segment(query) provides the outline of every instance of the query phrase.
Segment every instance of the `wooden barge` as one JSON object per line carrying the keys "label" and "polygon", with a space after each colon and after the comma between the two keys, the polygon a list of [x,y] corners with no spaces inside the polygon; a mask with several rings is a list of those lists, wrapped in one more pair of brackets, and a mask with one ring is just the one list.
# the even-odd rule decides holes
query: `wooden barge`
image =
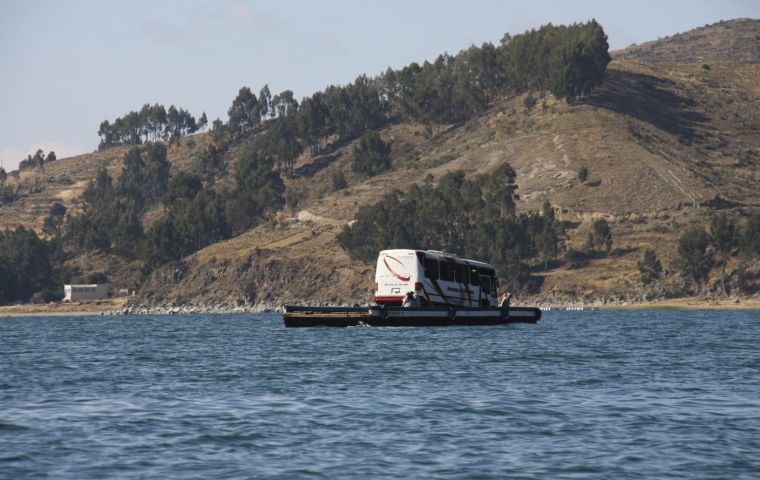
{"label": "wooden barge", "polygon": [[524,307],[510,307],[507,311],[496,307],[434,307],[406,308],[391,306],[349,307],[326,307],[294,306],[285,305],[283,309],[283,319],[286,327],[317,327],[321,326],[334,327],[368,326],[379,327],[412,327],[498,325],[514,323],[537,323],[541,317],[540,308]]}

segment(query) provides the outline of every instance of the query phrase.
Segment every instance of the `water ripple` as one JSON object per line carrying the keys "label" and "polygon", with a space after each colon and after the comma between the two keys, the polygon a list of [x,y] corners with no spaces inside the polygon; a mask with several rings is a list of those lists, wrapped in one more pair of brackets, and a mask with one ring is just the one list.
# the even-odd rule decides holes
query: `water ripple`
{"label": "water ripple", "polygon": [[502,327],[456,327],[441,329],[284,329],[279,315],[11,318],[0,319],[0,478],[50,477],[61,478],[378,478],[401,477],[479,478],[756,478],[760,467],[760,316],[755,312],[547,312],[539,324]]}

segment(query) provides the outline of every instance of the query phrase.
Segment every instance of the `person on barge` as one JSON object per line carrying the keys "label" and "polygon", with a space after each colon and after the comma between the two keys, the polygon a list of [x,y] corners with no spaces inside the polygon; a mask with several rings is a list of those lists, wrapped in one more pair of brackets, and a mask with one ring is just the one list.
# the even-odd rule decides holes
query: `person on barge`
{"label": "person on barge", "polygon": [[403,308],[420,308],[420,301],[419,297],[414,294],[415,293],[411,291],[407,293],[402,305]]}
{"label": "person on barge", "polygon": [[505,318],[509,318],[509,310],[511,302],[511,296],[512,296],[511,292],[507,292],[502,295],[500,302],[500,307],[502,314]]}

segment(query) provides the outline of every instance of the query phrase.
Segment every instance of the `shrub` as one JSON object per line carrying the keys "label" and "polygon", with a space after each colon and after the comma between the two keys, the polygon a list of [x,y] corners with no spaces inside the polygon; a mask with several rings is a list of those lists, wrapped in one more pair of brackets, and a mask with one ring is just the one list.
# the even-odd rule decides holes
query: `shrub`
{"label": "shrub", "polygon": [[292,209],[296,209],[303,197],[302,193],[294,189],[291,188],[286,190],[285,197],[285,202],[288,207]]}
{"label": "shrub", "polygon": [[703,282],[707,280],[708,275],[714,264],[714,257],[712,251],[708,251],[709,242],[709,238],[704,229],[695,227],[688,230],[679,238],[678,245],[678,251],[681,261],[681,272],[685,279],[691,281],[694,293],[698,292]]}
{"label": "shrub", "polygon": [[646,250],[641,259],[637,262],[637,266],[640,273],[640,280],[643,284],[648,285],[652,283],[656,280],[660,279],[662,271],[662,266],[654,251],[650,250]]}
{"label": "shrub", "polygon": [[577,172],[578,178],[580,182],[585,183],[588,177],[588,170],[585,166],[581,166]]}
{"label": "shrub", "polygon": [[742,265],[736,271],[735,281],[735,285],[738,291],[743,294],[749,293],[750,289],[749,281],[746,266]]}
{"label": "shrub", "polygon": [[390,145],[382,140],[376,131],[369,131],[361,137],[358,145],[354,148],[353,157],[352,168],[355,172],[373,176],[390,168],[391,164],[390,153]]}
{"label": "shrub", "polygon": [[530,93],[524,98],[523,103],[527,110],[532,110],[535,105],[536,105],[537,101],[535,97],[534,97],[532,93]]}
{"label": "shrub", "polygon": [[46,289],[34,293],[31,298],[31,302],[37,304],[55,302],[62,301],[65,295],[62,288],[58,289]]}
{"label": "shrub", "polygon": [[589,248],[603,249],[608,252],[610,251],[612,244],[612,234],[608,222],[604,219],[599,219],[594,222],[593,227],[593,231],[589,233],[588,240]]}
{"label": "shrub", "polygon": [[337,190],[341,190],[347,188],[348,184],[345,176],[342,170],[339,170],[334,173],[332,177],[332,181],[333,189],[337,191]]}

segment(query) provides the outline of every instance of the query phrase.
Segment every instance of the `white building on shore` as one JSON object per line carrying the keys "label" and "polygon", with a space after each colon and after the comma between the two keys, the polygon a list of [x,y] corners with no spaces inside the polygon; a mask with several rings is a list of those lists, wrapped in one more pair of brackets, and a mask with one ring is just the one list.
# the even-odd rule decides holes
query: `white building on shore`
{"label": "white building on shore", "polygon": [[64,289],[65,295],[63,301],[68,301],[70,302],[84,300],[95,300],[108,298],[108,284],[65,284]]}

